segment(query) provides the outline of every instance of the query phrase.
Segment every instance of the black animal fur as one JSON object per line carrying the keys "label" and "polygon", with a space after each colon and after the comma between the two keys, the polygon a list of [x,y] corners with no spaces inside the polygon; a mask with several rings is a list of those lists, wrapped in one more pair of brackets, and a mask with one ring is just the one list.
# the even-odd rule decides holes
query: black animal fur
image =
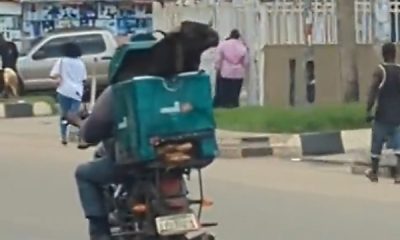
{"label": "black animal fur", "polygon": [[181,24],[179,31],[165,33],[164,38],[154,45],[150,50],[136,51],[129,53],[125,57],[116,77],[117,82],[127,80],[135,76],[148,75],[159,76],[169,78],[181,72],[198,71],[202,53],[209,48],[217,46],[219,41],[218,33],[209,26],[209,25],[190,21],[186,21]]}

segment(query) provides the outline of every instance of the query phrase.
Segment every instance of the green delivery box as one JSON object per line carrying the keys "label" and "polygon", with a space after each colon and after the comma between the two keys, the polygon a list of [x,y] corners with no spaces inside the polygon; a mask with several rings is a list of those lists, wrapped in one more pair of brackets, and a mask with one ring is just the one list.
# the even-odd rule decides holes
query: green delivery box
{"label": "green delivery box", "polygon": [[207,74],[199,72],[191,72],[178,75],[173,80],[169,81],[159,77],[147,76],[136,77],[130,80],[119,83],[113,85],[113,108],[117,122],[116,131],[116,146],[117,163],[151,162],[155,160],[157,156],[152,141],[155,139],[176,141],[190,139],[196,142],[196,156],[198,160],[211,161],[217,156],[218,150],[215,132],[216,126],[213,111],[210,80]]}

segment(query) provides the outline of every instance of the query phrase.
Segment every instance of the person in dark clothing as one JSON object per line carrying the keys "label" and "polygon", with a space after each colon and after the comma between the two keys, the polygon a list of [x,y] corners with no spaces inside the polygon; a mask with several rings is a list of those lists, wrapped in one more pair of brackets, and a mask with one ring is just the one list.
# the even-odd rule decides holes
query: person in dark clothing
{"label": "person in dark clothing", "polygon": [[[101,187],[106,184],[112,183],[119,172],[115,163],[115,155],[113,131],[115,125],[113,117],[112,103],[113,93],[110,85],[103,92],[97,100],[89,116],[83,121],[77,116],[71,113],[67,118],[69,122],[79,127],[82,140],[89,145],[95,145],[101,142],[103,147],[103,154],[98,155],[95,160],[79,165],[75,172],[75,177],[78,187],[80,200],[85,216],[89,221],[89,232],[91,240],[111,240],[108,218],[108,213],[104,203]],[[153,62],[151,58],[142,58],[135,62],[125,59],[124,63],[119,68],[120,75],[114,77],[123,81],[137,75],[154,75],[166,78],[181,72],[193,71],[198,69],[202,52],[218,43],[218,34],[210,26],[193,22],[183,22],[178,33],[169,33],[163,40],[168,42],[159,41],[153,48],[156,53],[166,57]],[[181,40],[183,58],[181,67],[177,68],[175,64],[167,64],[170,59],[169,51],[176,49],[178,40]],[[127,72],[130,74],[129,78],[119,76],[126,76]]]}
{"label": "person in dark clothing", "polygon": [[[18,49],[15,43],[8,41],[6,41],[2,33],[0,33],[0,54],[2,61],[2,69],[9,68],[13,69],[18,76],[19,86],[20,87],[19,92],[21,93],[23,90],[23,84],[22,80],[19,76],[17,69],[17,62],[19,54]],[[4,80],[0,79],[1,84],[0,85],[0,91],[3,92],[4,84]]]}
{"label": "person in dark clothing", "polygon": [[[371,156],[372,168],[366,171],[366,176],[373,182],[377,182],[380,157],[384,143],[389,139],[393,149],[397,158],[397,162],[395,182],[396,184],[400,184],[400,65],[395,63],[396,53],[396,46],[392,43],[385,43],[382,48],[382,55],[385,63],[379,64],[373,75],[373,80],[369,92],[367,103],[367,122],[374,120],[372,131]],[[373,116],[372,111],[375,104],[376,106],[375,114]]]}
{"label": "person in dark clothing", "polygon": [[89,232],[91,240],[111,240],[108,219],[108,213],[104,205],[104,201],[101,190],[102,185],[113,182],[116,173],[116,169],[113,158],[114,152],[113,128],[114,124],[112,108],[112,91],[111,87],[107,87],[97,100],[93,108],[90,116],[82,122],[77,116],[70,116],[70,122],[72,122],[80,127],[80,135],[87,144],[95,145],[101,142],[104,149],[102,155],[98,158],[92,161],[79,165],[75,172],[75,178],[77,182],[80,199],[85,216],[89,221]]}

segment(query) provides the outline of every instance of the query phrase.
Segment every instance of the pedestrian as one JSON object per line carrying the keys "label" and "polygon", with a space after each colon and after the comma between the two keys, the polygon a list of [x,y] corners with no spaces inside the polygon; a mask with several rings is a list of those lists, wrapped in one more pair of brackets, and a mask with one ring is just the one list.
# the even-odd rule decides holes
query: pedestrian
{"label": "pedestrian", "polygon": [[239,106],[240,94],[243,82],[249,63],[249,52],[247,47],[241,39],[240,32],[236,29],[231,31],[230,35],[227,39],[220,43],[216,50],[216,57],[215,66],[217,73],[217,78],[215,102],[216,107],[229,108],[234,108]]}
{"label": "pedestrian", "polygon": [[57,97],[61,112],[60,120],[61,138],[61,143],[65,146],[67,143],[67,128],[68,124],[67,117],[70,114],[79,114],[80,107],[83,95],[84,86],[84,82],[87,78],[87,72],[85,64],[81,59],[81,49],[77,44],[70,42],[63,45],[62,48],[63,57],[57,60],[50,73],[50,77],[57,81],[58,86],[57,91]]}
{"label": "pedestrian", "polygon": [[[23,84],[22,80],[19,75],[17,69],[17,62],[19,54],[18,48],[17,48],[16,44],[10,41],[8,41],[4,38],[3,33],[0,33],[0,54],[2,61],[2,69],[10,68],[11,69],[15,72],[18,77],[18,93],[21,94],[23,90]],[[4,81],[5,80],[1,79],[0,87],[0,91],[3,92],[4,88]]]}
{"label": "pedestrian", "polygon": [[[378,66],[373,75],[373,80],[369,91],[367,103],[367,121],[370,122],[374,120],[372,128],[371,157],[372,168],[366,171],[366,176],[373,182],[378,182],[378,174],[380,157],[384,143],[389,140],[391,146],[394,150],[397,160],[395,183],[400,184],[400,65],[396,64],[396,46],[392,43],[387,43],[382,46],[382,54],[384,62]],[[375,115],[372,114],[372,108],[376,105]]]}

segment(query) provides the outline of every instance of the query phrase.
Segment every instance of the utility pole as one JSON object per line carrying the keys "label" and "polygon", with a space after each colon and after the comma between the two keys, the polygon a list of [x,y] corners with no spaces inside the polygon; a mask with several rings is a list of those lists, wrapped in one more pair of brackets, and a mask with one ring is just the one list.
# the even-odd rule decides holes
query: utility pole
{"label": "utility pole", "polygon": [[312,53],[312,43],[313,23],[313,17],[312,4],[312,0],[304,0],[303,11],[303,22],[305,31],[304,32],[305,42],[307,46],[306,56],[309,54],[307,53]]}
{"label": "utility pole", "polygon": [[313,86],[315,90],[315,82],[310,82],[309,78],[310,74],[307,67],[308,62],[313,62],[314,57],[313,44],[313,29],[314,21],[313,6],[312,4],[313,0],[303,0],[303,17],[304,35],[306,47],[304,53],[303,71],[305,73],[303,74],[305,82],[297,85],[302,88],[302,91],[296,91],[300,92],[306,93],[301,95],[303,105],[307,101],[308,97],[305,97],[309,94],[307,90],[309,86]]}
{"label": "utility pole", "polygon": [[354,102],[359,100],[359,85],[358,81],[357,60],[356,42],[355,9],[355,0],[337,0],[337,10],[338,32],[338,42],[340,58],[341,74],[341,80],[345,89],[343,96],[343,101],[347,103],[348,102]]}

